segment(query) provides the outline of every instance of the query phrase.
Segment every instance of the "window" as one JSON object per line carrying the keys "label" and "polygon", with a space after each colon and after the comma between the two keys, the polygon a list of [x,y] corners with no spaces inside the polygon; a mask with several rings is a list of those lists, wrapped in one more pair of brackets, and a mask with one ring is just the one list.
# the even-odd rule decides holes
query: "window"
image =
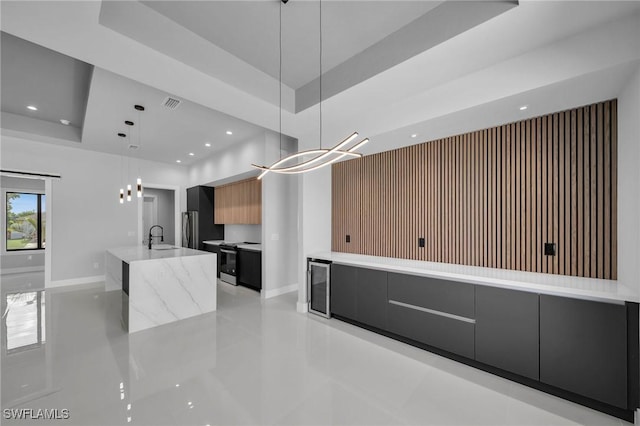
{"label": "window", "polygon": [[6,192],[6,251],[45,249],[45,225],[46,227],[45,214],[46,196],[43,194],[11,192]]}

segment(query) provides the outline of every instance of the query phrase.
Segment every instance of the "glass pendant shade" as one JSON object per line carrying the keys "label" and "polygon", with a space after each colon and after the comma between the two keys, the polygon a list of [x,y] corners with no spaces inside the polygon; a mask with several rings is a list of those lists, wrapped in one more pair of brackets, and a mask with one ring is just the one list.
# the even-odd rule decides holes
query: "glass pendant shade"
{"label": "glass pendant shade", "polygon": [[137,186],[137,198],[141,198],[142,196],[142,182],[140,177],[138,177],[137,180],[136,184]]}
{"label": "glass pendant shade", "polygon": [[122,188],[120,189],[119,200],[120,204],[123,204],[124,202],[124,189]]}
{"label": "glass pendant shade", "polygon": [[129,183],[127,186],[127,200],[128,202],[131,201],[132,189],[131,185]]}

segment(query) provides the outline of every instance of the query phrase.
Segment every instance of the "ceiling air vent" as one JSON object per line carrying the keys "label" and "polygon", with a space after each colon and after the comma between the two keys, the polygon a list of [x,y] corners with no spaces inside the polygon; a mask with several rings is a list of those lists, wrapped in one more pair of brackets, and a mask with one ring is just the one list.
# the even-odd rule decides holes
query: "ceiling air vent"
{"label": "ceiling air vent", "polygon": [[181,100],[167,96],[162,103],[163,106],[169,109],[176,110],[182,102]]}

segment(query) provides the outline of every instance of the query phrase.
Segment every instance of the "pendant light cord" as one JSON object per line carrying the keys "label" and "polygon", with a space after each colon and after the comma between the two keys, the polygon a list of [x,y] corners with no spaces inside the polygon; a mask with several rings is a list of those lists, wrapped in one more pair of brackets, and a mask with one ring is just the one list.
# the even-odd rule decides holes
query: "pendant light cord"
{"label": "pendant light cord", "polygon": [[319,0],[319,54],[319,69],[320,67],[319,86],[320,97],[319,108],[319,122],[320,126],[319,135],[319,146],[322,150],[322,129],[323,125],[322,116],[322,55],[323,51],[322,38],[322,0]]}
{"label": "pendant light cord", "polygon": [[282,157],[282,12],[283,4],[280,0],[279,17],[279,153],[278,158],[281,159]]}

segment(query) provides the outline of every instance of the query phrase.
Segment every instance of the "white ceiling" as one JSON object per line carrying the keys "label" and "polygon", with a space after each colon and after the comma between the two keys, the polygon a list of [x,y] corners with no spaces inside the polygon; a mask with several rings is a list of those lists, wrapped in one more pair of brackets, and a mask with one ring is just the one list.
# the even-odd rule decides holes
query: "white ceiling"
{"label": "white ceiling", "polygon": [[[535,107],[529,111],[542,113],[595,96],[616,96],[640,58],[640,1],[538,1],[522,0],[518,6],[389,69],[352,86],[323,103],[325,144],[355,130],[373,139],[366,148],[367,152],[383,151],[393,146],[420,142],[401,134],[436,134],[435,128],[444,129],[447,115],[481,125],[481,121],[468,118],[479,117],[495,123],[513,116],[506,111],[516,102],[534,101]],[[169,54],[99,23],[103,5],[96,1],[74,2],[43,1],[23,2],[1,1],[3,30],[133,81],[145,83],[164,95],[170,93],[180,98],[272,130],[278,130],[278,80],[236,58],[212,55],[206,72],[182,57],[191,51],[180,44]],[[283,114],[283,131],[299,139],[301,149],[317,145],[318,110],[317,106],[295,114],[285,110]],[[201,134],[177,137],[163,149],[172,149],[185,143],[201,144]],[[98,124],[89,124],[89,106],[84,132],[88,136]],[[105,141],[115,131],[105,124]],[[118,111],[123,112],[134,99],[128,99]],[[115,116],[108,119],[116,123],[124,118]],[[127,2],[148,10],[152,10],[136,2]],[[194,35],[193,45],[204,38]],[[174,156],[189,149],[169,152]],[[171,41],[173,33],[166,33],[166,38]]]}
{"label": "white ceiling", "polygon": [[[85,107],[88,95],[91,72],[91,65],[8,34],[2,31],[0,35],[1,47],[1,108],[2,112],[44,121],[61,126],[60,119],[70,120],[70,126],[80,129],[83,123]],[[28,104],[37,107],[37,112],[27,109]]]}
{"label": "white ceiling", "polygon": [[[95,67],[91,83],[91,92],[88,100],[82,142],[84,148],[116,154],[123,154],[155,161],[174,163],[178,160],[187,165],[210,155],[214,152],[262,135],[266,129],[188,101],[184,101],[175,109],[166,108],[162,104],[169,94],[154,88],[104,70]],[[146,111],[140,112],[134,109],[134,105],[143,105]],[[139,149],[128,151],[129,144],[137,145]],[[126,139],[116,136],[120,132],[127,134]],[[134,122],[133,126],[125,125],[125,119]],[[233,135],[227,135],[226,131],[231,131]],[[206,147],[206,142],[212,146]]]}
{"label": "white ceiling", "polygon": [[[268,1],[237,1],[142,1],[149,7],[274,78],[279,79],[279,14],[282,9],[282,82],[295,90],[319,76],[320,2],[293,0],[284,5],[278,0]],[[439,5],[443,1],[326,1],[322,3],[322,40],[323,44],[322,61],[323,73],[331,69],[381,40]]]}

